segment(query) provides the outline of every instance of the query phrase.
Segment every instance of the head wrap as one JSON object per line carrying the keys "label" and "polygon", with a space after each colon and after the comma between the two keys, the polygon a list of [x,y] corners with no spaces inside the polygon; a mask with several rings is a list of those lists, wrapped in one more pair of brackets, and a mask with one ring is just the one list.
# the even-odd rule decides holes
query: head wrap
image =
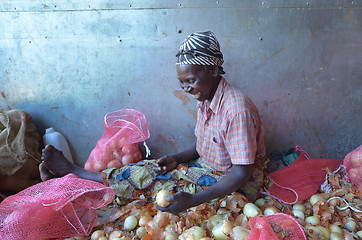
{"label": "head wrap", "polygon": [[223,63],[223,55],[220,50],[220,45],[213,32],[209,31],[205,32],[199,32],[193,33],[186,38],[181,45],[177,54],[178,60],[176,65],[183,65],[187,64],[192,65],[210,65],[219,66],[221,70],[220,74],[224,73],[221,66]]}

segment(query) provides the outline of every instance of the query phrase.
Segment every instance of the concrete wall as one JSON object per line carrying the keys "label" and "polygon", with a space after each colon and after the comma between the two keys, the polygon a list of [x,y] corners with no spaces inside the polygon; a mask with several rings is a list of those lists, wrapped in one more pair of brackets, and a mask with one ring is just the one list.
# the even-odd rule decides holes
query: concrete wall
{"label": "concrete wall", "polygon": [[84,164],[89,154],[104,131],[103,118],[106,113],[125,108],[133,108],[145,114],[148,121],[151,137],[147,142],[155,157],[182,150],[193,140],[193,131],[196,115],[196,102],[180,92],[174,66],[177,49],[184,38],[194,31],[213,30],[219,40],[225,59],[224,67],[228,81],[242,90],[253,99],[263,115],[268,153],[275,150],[286,150],[298,144],[313,157],[327,157],[343,159],[346,154],[362,143],[361,119],[362,69],[362,1],[327,0],[311,1],[230,1],[191,1],[158,0],[148,1],[80,1],[58,0],[53,1],[29,0],[2,0],[0,6],[0,109],[21,109],[30,113],[41,134],[51,126],[63,133],[70,143],[74,157],[79,165]]}

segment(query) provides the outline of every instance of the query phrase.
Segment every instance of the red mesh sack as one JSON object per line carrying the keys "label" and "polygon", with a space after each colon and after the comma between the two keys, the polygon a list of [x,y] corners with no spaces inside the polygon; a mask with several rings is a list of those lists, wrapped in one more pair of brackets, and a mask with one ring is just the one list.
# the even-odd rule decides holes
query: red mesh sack
{"label": "red mesh sack", "polygon": [[112,167],[119,168],[130,163],[134,163],[140,161],[142,157],[138,147],[138,143],[148,139],[150,136],[145,116],[141,113],[132,109],[125,109],[107,114],[104,119],[105,132],[97,143],[95,148],[92,151],[84,167],[87,170],[99,172]]}
{"label": "red mesh sack", "polygon": [[292,163],[290,165],[269,174],[267,176],[273,183],[265,194],[269,195],[287,204],[293,204],[299,201],[303,201],[316,193],[325,180],[327,168],[332,171],[336,170],[342,163],[342,160],[320,158],[318,159],[311,159],[304,151],[300,149],[301,153],[297,159]]}
{"label": "red mesh sack", "polygon": [[351,181],[357,186],[359,190],[362,190],[362,145],[357,148],[345,156],[344,160],[343,161],[343,165],[345,166],[347,174],[346,175],[346,180]]}
{"label": "red mesh sack", "polygon": [[69,174],[61,178],[55,178],[32,186],[14,195],[7,197],[0,204],[0,239],[25,240],[54,239],[63,239],[67,237],[89,235],[96,222],[97,216],[97,209],[107,205],[113,200],[115,194],[113,190],[99,183],[79,178],[73,174]]}
{"label": "red mesh sack", "polygon": [[299,239],[297,240],[307,239],[305,234],[302,228],[298,222],[294,218],[289,215],[281,213],[276,214],[267,216],[251,218],[248,223],[251,229],[249,236],[246,240],[261,240],[259,239],[268,240],[276,240],[280,239],[289,240],[294,240]]}

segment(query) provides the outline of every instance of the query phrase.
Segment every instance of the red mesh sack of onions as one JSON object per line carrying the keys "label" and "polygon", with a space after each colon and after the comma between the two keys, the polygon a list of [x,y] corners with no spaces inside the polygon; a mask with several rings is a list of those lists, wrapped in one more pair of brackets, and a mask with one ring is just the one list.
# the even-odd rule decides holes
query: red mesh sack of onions
{"label": "red mesh sack of onions", "polygon": [[347,175],[346,176],[347,180],[350,180],[359,188],[357,189],[362,190],[362,145],[357,148],[345,156],[344,161],[343,159],[343,164],[346,168]]}
{"label": "red mesh sack of onions", "polygon": [[142,155],[138,147],[138,143],[148,139],[150,136],[145,116],[141,113],[132,109],[124,109],[109,113],[105,116],[104,121],[105,132],[98,141],[95,148],[92,151],[84,167],[87,170],[99,172],[109,168],[119,168],[130,163],[136,163],[142,159]]}
{"label": "red mesh sack of onions", "polygon": [[69,174],[61,178],[54,178],[44,182],[39,183],[6,198],[0,204],[0,239],[17,240],[60,239],[75,236],[88,236],[95,225],[97,217],[97,209],[108,205],[114,198],[114,191],[100,183],[79,178],[73,174]]}

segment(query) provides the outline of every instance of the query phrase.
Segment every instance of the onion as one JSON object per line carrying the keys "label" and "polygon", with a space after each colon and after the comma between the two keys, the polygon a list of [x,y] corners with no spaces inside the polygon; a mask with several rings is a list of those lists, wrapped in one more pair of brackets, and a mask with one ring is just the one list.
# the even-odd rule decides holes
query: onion
{"label": "onion", "polygon": [[257,199],[254,203],[255,205],[259,207],[263,206],[266,200],[265,198],[261,198]]}
{"label": "onion", "polygon": [[179,237],[177,233],[176,232],[166,231],[164,233],[165,240],[177,240]]}
{"label": "onion", "polygon": [[329,239],[332,240],[344,240],[344,237],[342,233],[336,232],[332,232],[330,235]]}
{"label": "onion", "polygon": [[234,228],[234,226],[230,221],[226,220],[222,221],[224,222],[218,224],[212,229],[212,233],[215,239],[218,240],[226,240],[228,239],[228,235],[230,231]]}
{"label": "onion", "polygon": [[157,205],[161,207],[166,207],[170,205],[172,203],[167,201],[166,202],[166,198],[172,194],[168,191],[169,190],[163,189],[161,190],[157,193],[156,200]]}
{"label": "onion", "polygon": [[318,225],[320,223],[320,219],[319,216],[310,216],[306,218],[305,221],[306,222],[311,224],[312,225]]}
{"label": "onion", "polygon": [[304,220],[305,216],[303,211],[297,209],[293,209],[293,215],[296,217],[300,218]]}
{"label": "onion", "polygon": [[129,155],[137,151],[138,150],[137,147],[133,144],[129,144],[131,145],[126,145],[122,147],[122,151],[125,155]]}
{"label": "onion", "polygon": [[279,212],[277,208],[273,206],[269,207],[268,207],[264,209],[264,215],[266,216],[275,214]]}
{"label": "onion", "polygon": [[320,229],[315,226],[310,226],[312,227],[307,228],[307,232],[310,237],[314,239],[322,239],[323,235],[323,233]]}
{"label": "onion", "polygon": [[108,238],[104,236],[103,236],[98,239],[99,240],[108,240]]}
{"label": "onion", "polygon": [[102,162],[96,161],[95,163],[94,161],[93,167],[93,171],[100,172],[104,170],[105,168],[106,170],[106,165]]}
{"label": "onion", "polygon": [[199,240],[204,237],[206,237],[206,232],[202,227],[196,226],[194,226],[186,230],[181,234],[180,239],[190,239]]}
{"label": "onion", "polygon": [[326,201],[321,195],[315,194],[311,196],[310,199],[309,199],[312,206],[318,201]]}
{"label": "onion", "polygon": [[243,209],[243,212],[247,218],[250,218],[258,216],[261,212],[260,210],[255,204],[251,203],[246,203]]}
{"label": "onion", "polygon": [[235,226],[230,232],[230,236],[232,240],[242,240],[247,239],[250,233],[250,230],[247,229],[240,226]]}
{"label": "onion", "polygon": [[356,235],[361,239],[362,239],[362,230],[361,230],[357,232],[356,231]]}
{"label": "onion", "polygon": [[321,230],[323,237],[323,239],[329,239],[330,235],[330,233],[325,227],[321,226],[316,226],[317,228]]}
{"label": "onion", "polygon": [[223,221],[223,217],[221,215],[217,214],[215,214],[208,218],[206,225],[208,229],[212,230],[215,226]]}
{"label": "onion", "polygon": [[93,232],[91,236],[91,240],[99,240],[100,237],[105,236],[105,234],[103,230],[97,230]]}
{"label": "onion", "polygon": [[123,156],[124,155],[117,150],[116,150],[112,152],[112,155],[114,159],[121,161]]}
{"label": "onion", "polygon": [[124,229],[128,231],[130,231],[134,229],[137,225],[138,220],[137,219],[135,216],[131,215],[132,216],[129,216],[125,219],[124,224]]}
{"label": "onion", "polygon": [[153,220],[152,216],[147,212],[145,212],[144,215],[143,214],[139,220],[139,226],[144,227],[149,223],[147,222],[149,222]]}
{"label": "onion", "polygon": [[129,154],[125,155],[122,157],[122,164],[124,165],[128,165],[130,163],[135,163],[136,161],[136,159],[132,156],[134,155],[127,155]]}
{"label": "onion", "polygon": [[108,162],[107,167],[107,169],[112,168],[121,168],[123,166],[121,161],[120,161],[116,159],[115,160],[111,160],[113,161]]}
{"label": "onion", "polygon": [[306,210],[306,209],[304,205],[300,203],[297,203],[293,205],[293,209],[301,210],[304,214]]}
{"label": "onion", "polygon": [[334,232],[343,234],[343,232],[341,228],[337,225],[335,224],[331,224],[330,227],[330,231],[333,233]]}
{"label": "onion", "polygon": [[110,233],[108,238],[110,239],[108,240],[114,240],[112,239],[120,238],[124,235],[122,231],[118,230],[115,230]]}
{"label": "onion", "polygon": [[144,227],[139,227],[138,229],[137,227],[136,234],[141,240],[147,233],[146,228]]}

